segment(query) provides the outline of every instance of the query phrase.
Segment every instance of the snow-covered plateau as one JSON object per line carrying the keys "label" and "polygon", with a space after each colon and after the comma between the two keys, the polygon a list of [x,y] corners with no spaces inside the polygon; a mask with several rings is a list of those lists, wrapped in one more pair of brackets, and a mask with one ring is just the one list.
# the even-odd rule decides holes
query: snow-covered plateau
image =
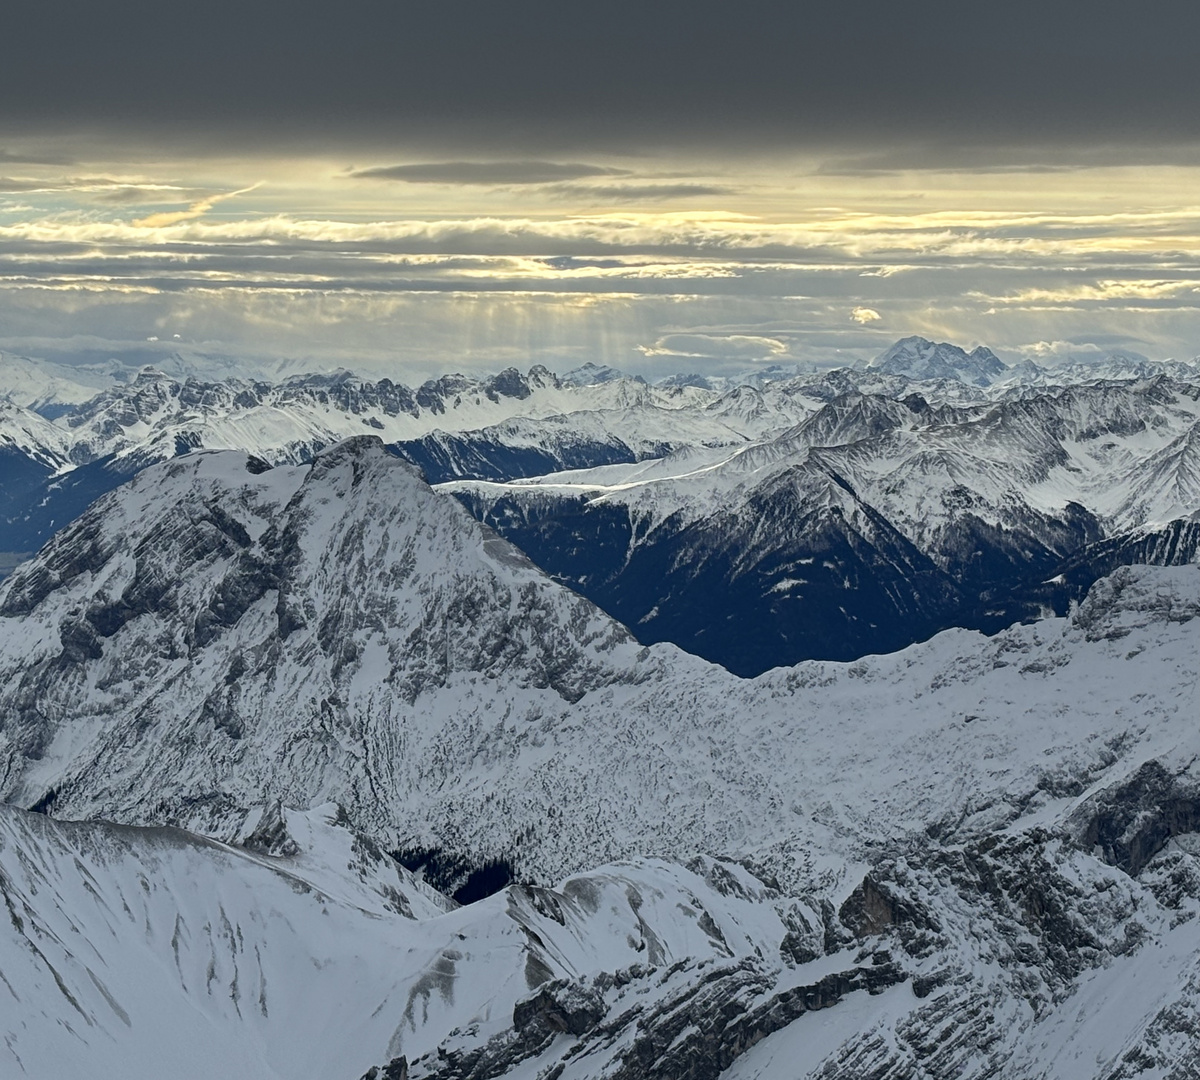
{"label": "snow-covered plateau", "polygon": [[[0,1063],[15,1077],[461,1078],[984,1078],[1194,1078],[1200,1043],[1200,727],[1200,568],[1120,567],[1065,616],[1013,626],[990,637],[957,628],[890,655],[804,663],[745,680],[667,644],[645,647],[591,603],[556,583],[371,437],[358,437],[300,463],[274,466],[239,451],[196,452],[150,467],[91,507],[0,586],[0,798],[0,882],[9,916],[0,932]],[[384,854],[434,853],[468,867],[505,862],[519,883],[461,909]]]}

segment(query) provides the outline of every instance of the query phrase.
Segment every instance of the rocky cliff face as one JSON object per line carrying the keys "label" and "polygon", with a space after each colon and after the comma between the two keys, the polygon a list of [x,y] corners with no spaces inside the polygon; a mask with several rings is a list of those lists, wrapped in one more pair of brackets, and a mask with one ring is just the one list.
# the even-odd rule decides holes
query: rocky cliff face
{"label": "rocky cliff face", "polygon": [[[513,548],[474,524],[458,507],[433,495],[409,466],[386,454],[376,439],[344,442],[309,466],[273,470],[241,454],[198,454],[159,466],[95,507],[6,583],[1,600],[6,697],[14,712],[4,725],[7,794],[15,800],[91,815],[115,798],[123,819],[216,822],[245,808],[248,792],[264,782],[280,798],[298,794],[293,783],[331,785],[345,798],[344,781],[361,791],[350,805],[376,805],[371,756],[407,742],[419,699],[466,693],[477,683],[564,706],[599,686],[640,679],[640,651],[624,631],[583,600],[547,581]],[[228,788],[232,777],[246,769],[242,797]],[[69,774],[57,771],[68,743]]]}

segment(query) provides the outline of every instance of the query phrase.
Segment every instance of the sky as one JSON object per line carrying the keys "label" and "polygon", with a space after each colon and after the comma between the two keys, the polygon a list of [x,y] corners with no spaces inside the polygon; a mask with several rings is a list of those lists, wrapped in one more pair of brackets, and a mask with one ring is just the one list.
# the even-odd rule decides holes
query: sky
{"label": "sky", "polygon": [[770,363],[828,366],[868,358],[909,333],[1051,362],[1083,352],[1122,348],[1157,358],[1200,354],[1200,73],[1192,55],[1200,33],[1200,6],[1179,2],[843,3],[409,2],[402,0],[185,5],[122,0],[88,5],[14,0],[0,45],[0,351],[70,363],[156,363],[173,354],[209,372],[252,375],[343,367],[412,381],[444,371],[606,363],[654,377],[679,371],[730,372]]}

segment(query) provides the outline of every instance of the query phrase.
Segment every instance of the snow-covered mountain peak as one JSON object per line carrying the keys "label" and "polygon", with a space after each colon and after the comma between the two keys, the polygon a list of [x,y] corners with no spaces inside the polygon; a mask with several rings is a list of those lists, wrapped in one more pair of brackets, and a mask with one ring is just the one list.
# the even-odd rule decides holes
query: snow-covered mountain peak
{"label": "snow-covered mountain peak", "polygon": [[0,397],[0,448],[12,448],[46,467],[57,470],[67,463],[69,451],[69,441],[59,429],[36,413],[17,404],[8,398]]}
{"label": "snow-covered mountain peak", "polygon": [[954,379],[981,387],[988,387],[1006,372],[1006,366],[990,349],[979,345],[969,353],[958,346],[948,343],[936,343],[918,336],[911,336],[900,340],[869,363],[868,367],[885,373],[918,380]]}
{"label": "snow-covered mountain peak", "polygon": [[631,377],[617,368],[607,365],[599,365],[593,362],[588,362],[557,377],[562,385],[579,387],[596,385],[624,380]]}
{"label": "snow-covered mountain peak", "polygon": [[1027,395],[1058,387],[1113,382],[1147,381],[1161,378],[1196,383],[1200,378],[1200,364],[1195,360],[1151,360],[1140,354],[1123,350],[1083,350],[1061,356],[1056,364],[1040,364],[1029,357],[1010,368],[994,383],[994,391],[1006,395]]}
{"label": "snow-covered mountain peak", "polygon": [[[549,580],[518,551],[472,519],[460,505],[431,491],[412,466],[387,453],[376,437],[348,439],[305,466],[268,467],[238,452],[200,452],[153,467],[101,500],[0,587],[0,654],[5,685],[34,705],[6,729],[6,743],[32,770],[10,796],[28,804],[103,775],[157,772],[166,759],[139,752],[143,725],[164,725],[162,737],[172,743],[197,725],[214,752],[200,767],[212,783],[247,754],[277,776],[273,797],[286,797],[298,768],[258,757],[269,743],[290,743],[297,722],[311,733],[291,750],[306,758],[313,725],[359,699],[352,728],[376,723],[371,714],[396,718],[425,694],[450,693],[465,680],[535,692],[539,709],[560,707],[597,688],[641,681],[656,669],[627,632],[584,599]],[[75,737],[57,725],[80,692],[87,698],[86,755],[112,756],[108,765],[81,765],[73,780],[43,770]],[[320,767],[331,798],[385,810],[366,790],[348,794],[336,779],[356,751],[330,732],[340,749]],[[224,822],[226,795],[215,796],[202,818]],[[135,799],[150,816],[149,789]],[[81,687],[105,685],[97,695]]]}

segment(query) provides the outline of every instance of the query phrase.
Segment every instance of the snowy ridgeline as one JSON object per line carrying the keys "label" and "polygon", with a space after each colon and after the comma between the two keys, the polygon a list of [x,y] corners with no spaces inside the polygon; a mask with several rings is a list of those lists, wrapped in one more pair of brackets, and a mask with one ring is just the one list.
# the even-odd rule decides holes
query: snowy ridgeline
{"label": "snowy ridgeline", "polygon": [[[783,431],[846,392],[897,398],[918,392],[934,403],[981,404],[1055,392],[1072,386],[1169,378],[1188,383],[1200,379],[1198,362],[1153,362],[1132,354],[1103,354],[1088,362],[1043,369],[1030,361],[1008,369],[984,346],[969,353],[953,345],[907,337],[865,366],[804,373],[772,369],[731,377],[677,376],[653,385],[592,364],[560,376],[538,365],[525,374],[513,368],[487,378],[448,374],[413,388],[385,379],[371,380],[348,373],[297,375],[280,381],[174,376],[148,368],[138,373],[77,369],[82,382],[71,382],[71,369],[8,356],[0,358],[0,443],[45,457],[65,469],[114,456],[147,462],[173,456],[182,447],[244,450],[273,461],[298,461],[341,439],[368,432],[399,443],[511,425],[496,435],[517,449],[567,452],[598,441],[639,457],[652,456],[655,447],[731,445]],[[564,429],[563,417],[576,417],[583,428]]]}
{"label": "snowy ridgeline", "polygon": [[925,398],[843,394],[782,434],[739,446],[691,447],[651,461],[607,465],[503,482],[457,479],[441,486],[552,574],[628,625],[645,644],[667,640],[745,676],[808,658],[849,659],[900,648],[953,625],[993,631],[1049,611],[1064,614],[1095,580],[1125,563],[1184,564],[1200,557],[1200,386],[1160,379],[1149,382],[1100,383],[982,405],[931,405]]}
{"label": "snowy ridgeline", "polygon": [[[415,1077],[736,1078],[1185,1077],[1196,1060],[1200,897],[1197,695],[1200,569],[1127,567],[1099,582],[1071,615],[1011,628],[991,637],[956,629],[892,655],[797,665],[745,681],[667,645],[644,648],[597,608],[552,581],[370,438],[322,453],[311,465],[269,468],[239,452],[197,453],[150,468],[94,506],[0,588],[0,795],[60,819],[107,819],[123,825],[69,824],[8,807],[0,818],[0,883],[10,915],[0,935],[2,1066],[16,1075],[323,1077]],[[448,852],[472,865],[506,859],[520,884],[460,910],[385,856],[386,851]],[[152,827],[187,826],[215,841]]]}

